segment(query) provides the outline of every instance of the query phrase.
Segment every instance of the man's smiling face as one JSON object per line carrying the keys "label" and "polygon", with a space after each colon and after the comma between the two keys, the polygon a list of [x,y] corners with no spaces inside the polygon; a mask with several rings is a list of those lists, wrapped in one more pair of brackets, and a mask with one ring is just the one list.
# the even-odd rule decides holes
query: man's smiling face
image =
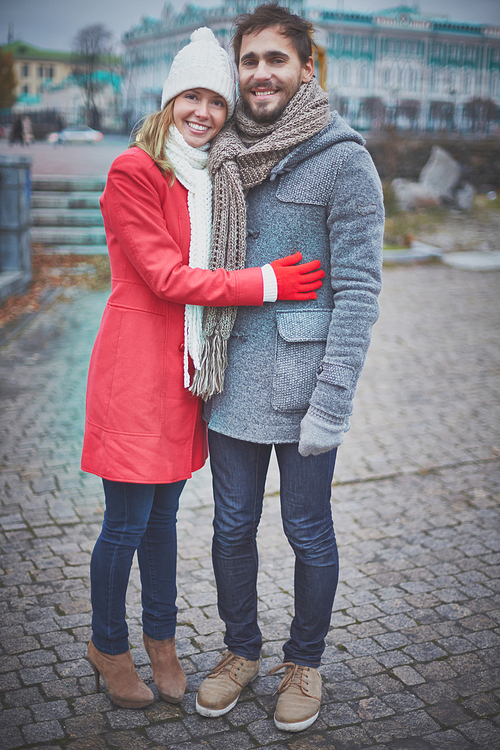
{"label": "man's smiling face", "polygon": [[287,105],[302,83],[310,80],[314,72],[314,65],[312,57],[303,65],[291,41],[280,33],[279,27],[269,27],[260,32],[243,36],[240,49],[239,72],[240,91],[247,114],[257,122],[268,123],[274,122],[280,117]]}

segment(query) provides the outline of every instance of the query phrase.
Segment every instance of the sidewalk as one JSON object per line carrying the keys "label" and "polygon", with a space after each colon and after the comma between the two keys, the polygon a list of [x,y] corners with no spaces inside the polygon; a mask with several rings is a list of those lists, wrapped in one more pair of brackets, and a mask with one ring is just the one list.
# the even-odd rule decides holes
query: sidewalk
{"label": "sidewalk", "polygon": [[[181,499],[179,518],[179,608],[178,649],[188,677],[188,692],[180,707],[158,700],[146,710],[126,711],[111,704],[106,690],[96,695],[92,670],[84,655],[90,634],[89,557],[103,517],[100,479],[79,472],[87,363],[107,294],[75,291],[72,302],[53,304],[0,350],[1,466],[0,493],[0,684],[3,710],[0,716],[0,747],[57,750],[246,750],[252,748],[288,748],[294,750],[494,750],[500,748],[500,473],[499,469],[500,273],[469,273],[442,265],[386,268],[381,315],[357,393],[351,430],[339,452],[332,506],[341,559],[340,582],[323,664],[323,707],[317,723],[297,736],[276,731],[272,718],[280,676],[266,677],[268,670],[279,664],[293,609],[292,556],[281,530],[276,467],[270,473],[266,506],[260,529],[260,618],[265,641],[260,677],[245,690],[237,707],[222,719],[202,719],[194,711],[195,690],[223,646],[210,558],[212,503],[208,465],[190,480]],[[135,566],[129,586],[128,611],[133,656],[142,677],[152,686],[151,671],[141,640],[139,575]]]}
{"label": "sidewalk", "polygon": [[30,156],[32,160],[32,175],[36,176],[45,175],[76,175],[80,176],[89,175],[93,176],[100,175],[105,176],[114,158],[127,149],[129,141],[127,136],[106,135],[101,142],[55,145],[45,141],[37,141],[32,145],[28,147],[17,144],[10,145],[6,140],[0,140],[0,154],[4,154]]}

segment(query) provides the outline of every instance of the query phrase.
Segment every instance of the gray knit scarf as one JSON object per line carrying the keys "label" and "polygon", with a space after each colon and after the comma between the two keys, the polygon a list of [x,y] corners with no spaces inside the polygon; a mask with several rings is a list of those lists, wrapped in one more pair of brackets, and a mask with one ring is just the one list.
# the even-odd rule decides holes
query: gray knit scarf
{"label": "gray knit scarf", "polygon": [[[264,181],[278,162],[298,145],[320,132],[330,121],[328,97],[313,77],[309,83],[301,85],[277,121],[263,124],[257,123],[245,114],[241,98],[238,100],[234,117],[224,128],[211,146],[208,167],[213,181],[213,215],[211,252],[209,269],[214,270],[222,267],[228,270],[237,270],[245,267],[246,244],[246,208],[245,197],[248,190]],[[205,307],[203,319],[203,346],[200,369],[196,371],[190,391],[206,400],[222,391],[227,360],[227,343],[237,315],[237,307]]]}

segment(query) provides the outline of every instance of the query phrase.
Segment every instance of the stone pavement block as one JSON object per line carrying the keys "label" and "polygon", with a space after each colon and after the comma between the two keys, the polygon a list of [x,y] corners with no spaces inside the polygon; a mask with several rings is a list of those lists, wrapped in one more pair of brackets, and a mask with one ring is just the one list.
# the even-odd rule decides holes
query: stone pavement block
{"label": "stone pavement block", "polygon": [[460,726],[460,730],[467,739],[475,743],[480,747],[488,748],[489,747],[494,748],[500,746],[500,727],[490,722],[483,720],[478,721],[472,721],[467,724]]}
{"label": "stone pavement block", "polygon": [[53,719],[60,719],[70,717],[71,712],[66,701],[59,700],[43,703],[44,704],[38,703],[32,706],[32,712],[36,721],[43,721]]}
{"label": "stone pavement block", "polygon": [[253,740],[245,733],[232,731],[225,735],[221,734],[216,737],[209,737],[208,740],[209,745],[216,750],[234,750],[234,748],[238,748],[238,750],[248,750],[255,747]]}
{"label": "stone pavement block", "polygon": [[435,734],[427,735],[426,739],[429,743],[432,750],[477,750],[477,744],[473,747],[471,743],[467,741],[463,735],[453,730],[448,730]]}
{"label": "stone pavement block", "polygon": [[112,729],[130,729],[149,725],[149,722],[145,715],[144,711],[140,710],[134,710],[118,709],[107,712],[107,719]]}
{"label": "stone pavement block", "polygon": [[91,736],[104,733],[108,728],[108,724],[105,715],[98,713],[90,713],[84,716],[73,718],[67,718],[64,722],[64,726],[66,733],[69,737],[76,738]]}
{"label": "stone pavement block", "polygon": [[108,745],[102,737],[98,736],[85,737],[85,738],[72,741],[68,742],[65,746],[69,750],[107,750]]}
{"label": "stone pavement block", "polygon": [[274,722],[270,719],[264,719],[255,721],[248,725],[247,730],[257,747],[262,747],[273,746],[274,743],[282,739],[282,733],[275,727]]}
{"label": "stone pavement block", "polygon": [[154,742],[160,743],[164,746],[185,741],[190,739],[190,736],[185,727],[183,722],[175,721],[156,725],[152,727],[146,727],[146,733],[148,738]]}
{"label": "stone pavement block", "polygon": [[19,707],[5,710],[4,709],[0,715],[0,727],[2,730],[5,728],[22,724],[31,721],[32,717],[30,711],[26,708]]}
{"label": "stone pavement block", "polygon": [[1,743],[2,750],[11,750],[11,748],[20,748],[25,746],[25,741],[19,730],[15,727],[11,727],[2,730],[2,736]]}
{"label": "stone pavement block", "polygon": [[26,725],[22,727],[22,732],[28,743],[43,742],[60,739],[64,737],[64,732],[58,721],[41,721],[34,724]]}
{"label": "stone pavement block", "polygon": [[49,651],[43,650],[29,652],[20,656],[20,660],[24,668],[25,667],[35,667],[53,664],[58,660],[55,654]]}
{"label": "stone pavement block", "polygon": [[51,666],[44,666],[42,667],[28,668],[19,670],[19,675],[22,681],[26,686],[38,684],[44,682],[59,679]]}

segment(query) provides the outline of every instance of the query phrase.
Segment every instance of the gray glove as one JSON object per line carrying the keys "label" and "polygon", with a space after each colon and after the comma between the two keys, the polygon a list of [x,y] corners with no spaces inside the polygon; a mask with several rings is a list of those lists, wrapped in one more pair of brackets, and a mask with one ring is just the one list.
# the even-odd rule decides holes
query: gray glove
{"label": "gray glove", "polygon": [[318,455],[339,446],[343,440],[344,432],[349,429],[349,419],[334,417],[313,406],[310,406],[300,425],[300,434],[298,450],[301,456]]}

